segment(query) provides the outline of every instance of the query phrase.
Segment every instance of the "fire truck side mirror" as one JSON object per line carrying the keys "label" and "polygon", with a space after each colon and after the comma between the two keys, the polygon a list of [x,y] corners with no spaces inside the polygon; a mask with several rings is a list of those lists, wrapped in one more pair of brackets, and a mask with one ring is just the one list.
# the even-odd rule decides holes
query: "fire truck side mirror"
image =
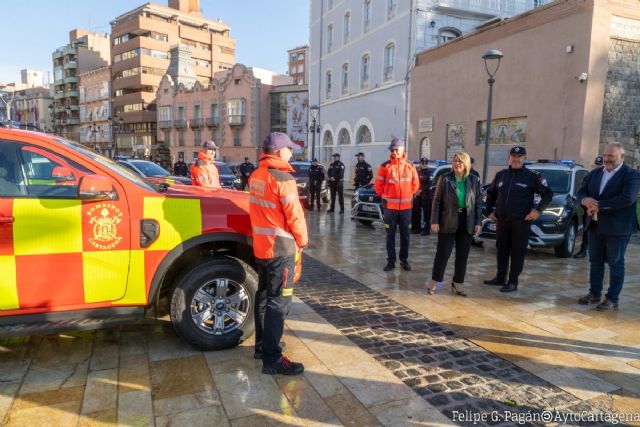
{"label": "fire truck side mirror", "polygon": [[117,194],[113,187],[110,179],[106,177],[98,175],[86,175],[81,178],[78,190],[78,198],[82,200],[94,201],[101,200],[114,200],[117,198]]}

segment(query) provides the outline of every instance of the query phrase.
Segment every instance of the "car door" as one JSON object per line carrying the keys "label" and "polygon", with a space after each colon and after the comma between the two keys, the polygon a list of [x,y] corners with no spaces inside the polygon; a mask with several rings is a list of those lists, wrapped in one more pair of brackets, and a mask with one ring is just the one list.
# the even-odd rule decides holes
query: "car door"
{"label": "car door", "polygon": [[126,290],[131,245],[127,202],[125,197],[116,200],[91,202],[78,199],[78,186],[82,177],[96,172],[63,155],[42,147],[19,141],[1,140],[0,145],[0,163],[6,163],[5,180],[10,183],[0,186],[0,271],[9,273],[0,275],[0,310],[17,310],[27,312],[72,310],[106,305],[123,297]]}

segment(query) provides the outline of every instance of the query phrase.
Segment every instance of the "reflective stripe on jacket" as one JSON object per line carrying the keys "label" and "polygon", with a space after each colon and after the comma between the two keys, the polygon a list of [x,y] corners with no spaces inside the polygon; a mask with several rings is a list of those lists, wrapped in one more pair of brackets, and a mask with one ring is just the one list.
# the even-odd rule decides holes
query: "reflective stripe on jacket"
{"label": "reflective stripe on jacket", "polygon": [[200,152],[198,154],[198,158],[191,167],[190,171],[192,180],[192,185],[211,188],[221,188],[218,170],[214,163],[207,158],[206,153]]}
{"label": "reflective stripe on jacket", "polygon": [[420,183],[415,166],[407,161],[407,156],[405,152],[402,157],[396,159],[391,157],[389,161],[382,164],[379,168],[375,179],[374,186],[375,192],[382,197],[384,208],[394,210],[403,210],[412,208],[413,195],[419,191]]}
{"label": "reflective stripe on jacket", "polygon": [[299,248],[305,247],[308,242],[307,228],[303,210],[299,200],[296,182],[291,174],[294,170],[288,162],[275,156],[263,154],[260,159],[260,165],[252,174],[249,180],[250,202],[250,216],[253,233],[253,245],[255,258],[268,259],[280,256],[295,255]]}

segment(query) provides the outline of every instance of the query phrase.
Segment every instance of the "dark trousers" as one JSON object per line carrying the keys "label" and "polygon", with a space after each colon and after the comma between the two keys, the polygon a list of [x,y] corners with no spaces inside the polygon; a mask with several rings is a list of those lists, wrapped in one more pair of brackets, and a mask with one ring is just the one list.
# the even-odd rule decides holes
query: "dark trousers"
{"label": "dark trousers", "polygon": [[[414,199],[414,203],[412,209],[412,228],[411,226],[413,232],[418,232],[422,230],[426,231],[430,231],[430,219],[431,209],[430,198],[426,195],[420,195]],[[422,225],[423,221],[424,217],[424,229]]]}
{"label": "dark trousers", "polygon": [[581,245],[579,251],[579,252],[583,252],[588,250],[589,235],[589,231],[587,226],[586,225],[587,216],[586,211],[583,216],[583,229]]}
{"label": "dark trousers", "polygon": [[524,220],[508,220],[498,219],[496,226],[497,266],[497,278],[502,281],[508,276],[508,283],[518,284],[518,278],[523,269],[526,251],[528,243],[531,226],[531,222]]}
{"label": "dark trousers", "polygon": [[257,259],[256,262],[258,267],[259,283],[255,298],[255,350],[262,350],[263,356],[263,363],[267,365],[274,363],[281,357],[281,351],[279,345],[283,335],[285,318],[289,313],[291,304],[293,287],[293,279],[295,271],[295,257],[293,255],[284,257],[277,257],[270,259]]}
{"label": "dark trousers", "polygon": [[408,261],[410,237],[411,217],[412,209],[398,210],[384,209],[384,223],[386,230],[386,246],[388,258],[386,259],[390,263],[395,263],[396,259],[395,242],[396,228],[399,228],[400,236],[400,245],[399,258],[402,263]]}
{"label": "dark trousers", "polygon": [[313,208],[314,204],[314,199],[317,203],[318,209],[321,205],[320,198],[320,194],[321,184],[310,184],[309,187],[309,198],[308,200],[310,208]]}
{"label": "dark trousers", "polygon": [[243,191],[245,190],[248,185],[248,181],[249,177],[243,177],[245,176],[241,177],[241,181],[240,190]]}
{"label": "dark trousers", "polygon": [[329,183],[331,199],[330,210],[335,210],[335,205],[336,197],[337,195],[340,207],[340,211],[343,212],[344,210],[344,202],[343,187],[343,183]]}
{"label": "dark trousers", "polygon": [[599,297],[602,293],[605,269],[605,263],[609,264],[609,288],[605,298],[614,303],[618,303],[619,295],[622,289],[624,281],[625,269],[624,259],[630,236],[604,236],[596,231],[595,226],[590,228],[589,233],[589,243],[590,281],[590,292],[594,295]]}
{"label": "dark trousers", "polygon": [[466,210],[458,214],[458,227],[455,233],[439,233],[436,254],[434,260],[432,272],[432,280],[442,283],[447,264],[454,246],[456,251],[455,258],[455,266],[453,282],[458,283],[464,283],[468,257],[470,250],[473,236],[467,232],[467,215]]}

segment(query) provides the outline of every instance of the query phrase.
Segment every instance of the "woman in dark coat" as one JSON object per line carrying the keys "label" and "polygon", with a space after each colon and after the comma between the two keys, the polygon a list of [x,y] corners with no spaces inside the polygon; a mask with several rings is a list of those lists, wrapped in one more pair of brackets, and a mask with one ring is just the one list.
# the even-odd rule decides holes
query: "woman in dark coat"
{"label": "woman in dark coat", "polygon": [[467,296],[463,288],[469,252],[474,234],[479,234],[481,226],[481,195],[479,179],[475,175],[470,174],[471,168],[470,156],[466,153],[460,152],[454,155],[452,162],[452,171],[441,176],[437,182],[432,206],[431,223],[431,231],[438,234],[438,244],[432,272],[432,279],[428,289],[428,294],[435,294],[437,282],[442,282],[447,263],[454,246],[456,250],[454,275],[451,285],[452,292],[460,296]]}

